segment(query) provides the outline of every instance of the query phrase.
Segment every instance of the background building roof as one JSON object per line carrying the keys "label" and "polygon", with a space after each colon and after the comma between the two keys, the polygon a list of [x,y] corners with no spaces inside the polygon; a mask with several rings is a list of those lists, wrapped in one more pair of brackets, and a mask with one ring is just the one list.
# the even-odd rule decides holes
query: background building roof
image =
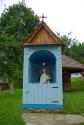
{"label": "background building roof", "polygon": [[71,72],[80,72],[84,71],[84,65],[73,59],[65,55],[62,55],[62,65],[63,69],[65,69]]}

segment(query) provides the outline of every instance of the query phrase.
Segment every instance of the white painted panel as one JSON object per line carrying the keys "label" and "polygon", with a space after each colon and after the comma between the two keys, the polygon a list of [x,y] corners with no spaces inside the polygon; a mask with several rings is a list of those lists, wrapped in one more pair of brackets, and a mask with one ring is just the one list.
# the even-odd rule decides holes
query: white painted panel
{"label": "white painted panel", "polygon": [[58,95],[58,89],[60,88],[51,88],[53,87],[57,87],[56,84],[42,84],[32,83],[34,84],[31,83],[29,84],[28,85],[28,104],[57,104],[57,102],[52,102],[54,101],[58,101],[58,97],[57,99]]}
{"label": "white painted panel", "polygon": [[31,100],[31,96],[30,91],[31,93],[31,87],[29,83],[28,86],[28,103],[29,105],[31,101],[29,100]]}
{"label": "white painted panel", "polygon": [[39,84],[34,84],[34,104],[39,104]]}
{"label": "white painted panel", "polygon": [[47,87],[47,104],[51,104],[51,84],[48,84]]}
{"label": "white painted panel", "polygon": [[42,84],[39,84],[39,104],[43,104],[43,89]]}

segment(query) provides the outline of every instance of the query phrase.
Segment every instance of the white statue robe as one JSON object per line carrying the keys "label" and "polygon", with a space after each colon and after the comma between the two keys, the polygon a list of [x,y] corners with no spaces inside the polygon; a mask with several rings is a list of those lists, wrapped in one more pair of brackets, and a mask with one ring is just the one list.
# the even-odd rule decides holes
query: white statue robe
{"label": "white statue robe", "polygon": [[48,77],[46,73],[45,72],[41,74],[43,75],[40,76],[40,83],[46,83],[48,79]]}

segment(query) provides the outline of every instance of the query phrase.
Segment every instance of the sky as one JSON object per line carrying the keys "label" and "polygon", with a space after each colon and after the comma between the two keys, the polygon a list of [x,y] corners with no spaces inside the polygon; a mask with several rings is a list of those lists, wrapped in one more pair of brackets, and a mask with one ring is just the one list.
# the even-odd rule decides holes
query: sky
{"label": "sky", "polygon": [[[33,9],[34,11],[38,16],[42,16],[43,12],[45,16],[46,16],[48,17],[44,20],[47,24],[53,31],[53,32],[57,33],[55,32],[60,32],[62,34],[66,34],[66,35],[71,32],[72,32],[70,37],[75,38],[77,38],[80,42],[84,42],[84,0],[25,0],[26,4],[26,6],[27,6]],[[0,0],[0,13],[2,12],[5,7],[5,3],[6,5],[6,7],[15,3],[21,2],[23,0]]]}

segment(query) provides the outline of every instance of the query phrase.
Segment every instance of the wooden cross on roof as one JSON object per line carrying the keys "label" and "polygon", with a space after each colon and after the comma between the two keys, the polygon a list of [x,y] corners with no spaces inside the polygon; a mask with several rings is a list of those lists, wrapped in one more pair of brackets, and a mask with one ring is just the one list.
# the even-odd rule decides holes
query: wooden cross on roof
{"label": "wooden cross on roof", "polygon": [[46,17],[47,19],[47,16],[44,16],[44,12],[42,16],[39,17],[42,19],[43,22]]}

